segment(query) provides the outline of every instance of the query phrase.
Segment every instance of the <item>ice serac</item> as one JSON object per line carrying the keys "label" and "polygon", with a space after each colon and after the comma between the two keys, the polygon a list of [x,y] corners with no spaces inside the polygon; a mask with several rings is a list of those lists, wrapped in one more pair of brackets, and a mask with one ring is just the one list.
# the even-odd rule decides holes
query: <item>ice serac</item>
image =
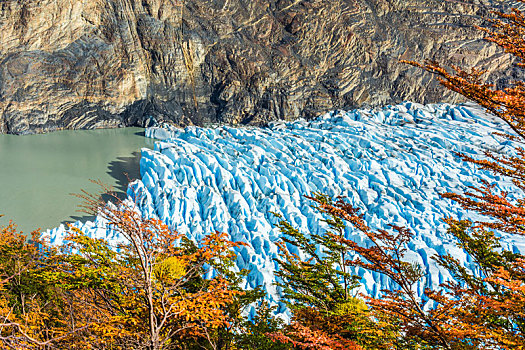
{"label": "ice serac", "polygon": [[444,89],[427,73],[398,61],[401,59],[421,60],[430,58],[468,68],[476,65],[487,71],[489,80],[502,86],[520,73],[510,69],[511,58],[480,38],[484,35],[471,26],[481,23],[491,5],[507,8],[516,1],[484,0],[460,1],[425,0],[124,0],[1,0],[0,5],[0,133],[36,133],[54,130],[145,125],[149,117],[179,125],[207,125],[217,123],[260,125],[278,119],[311,118],[334,109],[384,105],[409,100],[420,102],[457,102],[458,96]]}
{"label": "ice serac", "polygon": [[[227,232],[232,240],[246,242],[246,246],[238,249],[237,268],[250,270],[245,287],[264,286],[273,302],[277,300],[279,292],[273,285],[278,251],[276,243],[280,236],[275,212],[304,232],[322,232],[326,226],[305,195],[318,191],[333,196],[343,196],[356,206],[363,209],[365,219],[373,229],[386,228],[392,224],[408,227],[415,235],[409,246],[409,259],[419,263],[428,272],[426,281],[417,287],[420,294],[426,285],[437,285],[450,277],[438,268],[431,257],[437,254],[452,253],[469,267],[468,258],[447,233],[442,217],[476,218],[473,213],[466,213],[456,204],[439,196],[444,192],[463,192],[469,185],[477,186],[484,180],[512,193],[519,193],[510,182],[492,175],[458,159],[455,152],[481,156],[486,150],[504,153],[512,152],[514,145],[493,135],[494,131],[506,132],[505,126],[475,106],[425,105],[406,103],[379,109],[331,112],[313,121],[276,122],[265,128],[246,127],[242,128],[223,127],[215,128],[148,128],[146,135],[163,140],[156,143],[154,150],[142,149],[141,179],[132,183],[128,190],[129,200],[136,203],[144,214],[160,218],[173,228],[198,242],[207,233],[214,231]],[[362,277],[361,291],[371,295],[392,287],[387,279],[360,269],[354,272]],[[102,221],[98,218],[95,223],[76,223],[85,231],[95,236],[118,240],[114,233],[106,230]],[[518,251],[525,251],[525,241],[504,235],[503,246]],[[361,243],[367,242],[363,236],[349,228],[346,236]],[[48,232],[54,242],[61,242],[63,227]]]}

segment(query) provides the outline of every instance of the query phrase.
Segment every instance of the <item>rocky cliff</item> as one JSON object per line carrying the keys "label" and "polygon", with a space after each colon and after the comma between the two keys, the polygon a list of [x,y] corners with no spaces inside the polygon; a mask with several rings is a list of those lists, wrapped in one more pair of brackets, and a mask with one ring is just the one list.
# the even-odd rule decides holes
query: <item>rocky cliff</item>
{"label": "rocky cliff", "polygon": [[489,79],[512,75],[509,57],[480,39],[480,34],[469,26],[478,23],[493,0],[474,0],[474,5],[454,0],[133,0],[0,0],[0,133],[28,133],[67,129],[143,125],[151,115],[158,120],[169,120],[177,125],[221,123],[242,124],[261,124],[273,119],[286,119],[315,116],[327,110],[368,105],[382,105],[407,100],[423,103],[440,101],[457,102],[459,97],[442,89],[427,73],[399,63],[399,59],[435,58],[441,61],[469,66],[482,66],[490,72]]}

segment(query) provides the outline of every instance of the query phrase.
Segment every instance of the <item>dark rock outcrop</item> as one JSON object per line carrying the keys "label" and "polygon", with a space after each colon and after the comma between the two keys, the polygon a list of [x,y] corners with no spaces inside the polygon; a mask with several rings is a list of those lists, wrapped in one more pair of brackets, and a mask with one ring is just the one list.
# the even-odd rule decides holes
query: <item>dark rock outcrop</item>
{"label": "dark rock outcrop", "polygon": [[221,123],[261,124],[273,119],[289,119],[314,116],[332,109],[396,103],[406,99],[422,103],[443,101],[458,102],[460,97],[442,89],[430,75],[398,62],[402,59],[434,58],[442,62],[485,67],[493,80],[512,75],[509,58],[492,45],[480,40],[480,33],[470,27],[488,12],[486,6],[497,0],[477,0],[474,5],[458,0],[220,0],[0,0],[0,132],[19,133],[45,132],[60,129],[111,127],[142,124],[151,115],[157,120],[169,120],[177,125]]}

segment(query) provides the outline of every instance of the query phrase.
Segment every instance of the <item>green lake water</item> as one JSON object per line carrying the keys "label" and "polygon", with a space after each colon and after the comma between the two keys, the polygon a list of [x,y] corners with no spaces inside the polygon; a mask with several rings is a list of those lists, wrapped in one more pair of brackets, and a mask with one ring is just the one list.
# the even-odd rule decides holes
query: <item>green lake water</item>
{"label": "green lake water", "polygon": [[100,180],[115,187],[118,191],[125,192],[127,181],[126,172],[131,180],[140,177],[139,166],[141,147],[153,148],[154,140],[143,137],[144,129],[138,128],[123,128],[119,129],[64,131],[40,135],[0,135],[0,214],[4,215],[0,220],[0,225],[6,225],[11,218],[23,232],[28,233],[37,228],[46,229],[56,227],[62,222],[86,219],[85,214],[78,212],[81,201],[70,193],[78,193],[83,189],[96,194],[99,190],[98,186],[91,183],[89,179]]}

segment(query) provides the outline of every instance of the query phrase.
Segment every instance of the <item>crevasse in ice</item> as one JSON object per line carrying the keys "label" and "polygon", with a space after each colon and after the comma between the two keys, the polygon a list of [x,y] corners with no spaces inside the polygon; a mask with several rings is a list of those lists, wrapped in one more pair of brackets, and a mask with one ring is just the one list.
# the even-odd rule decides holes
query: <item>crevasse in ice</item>
{"label": "crevasse in ice", "polygon": [[[279,292],[273,284],[278,250],[275,243],[281,237],[273,211],[279,213],[303,232],[318,232],[326,229],[322,219],[304,196],[319,191],[332,196],[343,196],[365,213],[365,219],[372,228],[386,228],[390,224],[409,227],[415,235],[409,246],[408,259],[422,264],[429,276],[416,288],[420,294],[426,285],[437,285],[450,277],[430,258],[437,254],[452,253],[469,267],[469,259],[448,234],[442,217],[476,218],[473,213],[466,213],[456,204],[439,196],[444,192],[462,192],[469,186],[477,186],[482,179],[514,194],[517,190],[508,180],[497,177],[459,159],[454,152],[481,156],[485,149],[509,154],[516,145],[492,135],[493,131],[508,132],[503,124],[473,105],[454,106],[443,104],[425,106],[412,103],[376,109],[331,112],[312,121],[275,122],[264,128],[247,127],[185,128],[156,127],[147,129],[147,136],[159,139],[154,150],[143,149],[140,165],[142,178],[130,184],[127,195],[146,215],[158,217],[174,228],[198,242],[205,234],[214,231],[227,232],[232,240],[246,242],[247,246],[238,249],[236,267],[250,270],[246,283],[247,288],[262,285],[268,292],[270,301],[277,302]],[[358,269],[356,273],[362,277],[361,292],[376,296],[382,288],[393,288],[389,280],[377,274]],[[115,241],[121,239],[98,218],[93,222],[76,222],[77,226],[92,236]],[[525,241],[516,237],[504,236],[504,247],[518,251],[525,251]],[[65,234],[63,226],[45,233],[55,243],[60,243]],[[346,237],[365,243],[363,236],[348,227]]]}

